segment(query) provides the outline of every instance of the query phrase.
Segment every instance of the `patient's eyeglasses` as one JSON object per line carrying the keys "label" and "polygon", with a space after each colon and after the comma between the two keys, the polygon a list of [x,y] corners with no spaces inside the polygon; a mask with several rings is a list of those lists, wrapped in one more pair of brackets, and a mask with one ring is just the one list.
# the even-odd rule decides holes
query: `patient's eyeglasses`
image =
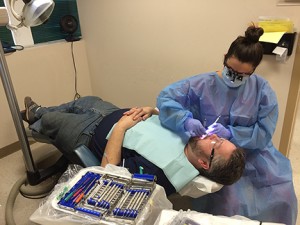
{"label": "patient's eyeglasses", "polygon": [[223,138],[218,138],[218,136],[215,140],[211,141],[212,147],[211,153],[210,155],[209,168],[211,167],[212,161],[214,157],[215,151],[215,149],[218,149],[220,147],[224,140]]}

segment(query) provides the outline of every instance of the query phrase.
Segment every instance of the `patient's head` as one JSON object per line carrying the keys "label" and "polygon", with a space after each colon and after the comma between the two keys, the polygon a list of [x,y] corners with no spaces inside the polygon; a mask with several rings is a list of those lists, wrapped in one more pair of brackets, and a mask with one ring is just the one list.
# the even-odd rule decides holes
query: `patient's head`
{"label": "patient's head", "polygon": [[237,181],[242,175],[245,165],[245,161],[244,150],[235,146],[233,143],[225,139],[220,138],[214,134],[202,139],[195,137],[191,138],[185,148],[185,152],[190,162],[199,170],[200,174],[218,183],[225,185],[230,185]]}

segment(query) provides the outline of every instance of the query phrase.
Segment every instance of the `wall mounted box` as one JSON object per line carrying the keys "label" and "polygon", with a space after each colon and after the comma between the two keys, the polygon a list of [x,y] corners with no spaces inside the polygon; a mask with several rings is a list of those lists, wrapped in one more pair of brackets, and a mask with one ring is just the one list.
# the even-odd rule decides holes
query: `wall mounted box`
{"label": "wall mounted box", "polygon": [[263,46],[264,50],[264,54],[270,55],[274,55],[276,54],[272,53],[273,51],[277,46],[287,48],[288,50],[287,56],[288,55],[289,57],[292,53],[295,39],[296,35],[296,32],[292,33],[285,33],[282,37],[278,43],[278,44],[266,42],[261,42],[261,43]]}

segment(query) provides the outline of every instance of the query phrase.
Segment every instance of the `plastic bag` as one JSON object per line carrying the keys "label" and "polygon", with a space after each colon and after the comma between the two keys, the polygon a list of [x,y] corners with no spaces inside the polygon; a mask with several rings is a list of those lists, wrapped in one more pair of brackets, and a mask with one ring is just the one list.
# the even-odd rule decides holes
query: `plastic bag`
{"label": "plastic bag", "polygon": [[[123,176],[131,178],[132,174],[130,174],[126,168],[114,166],[115,165],[107,165],[105,168],[101,167],[95,167],[83,168],[77,165],[70,165],[63,175],[62,175],[50,196],[42,202],[37,210],[31,215],[30,220],[36,223],[45,225],[49,225],[56,224],[54,225],[63,224],[65,225],[82,224],[86,225],[91,224],[127,224],[123,222],[119,223],[109,221],[101,220],[97,218],[87,215],[79,217],[70,213],[65,212],[58,210],[53,207],[52,202],[61,198],[64,193],[70,188],[70,182],[80,171],[85,170],[90,170],[94,169],[98,171],[103,171],[103,173],[112,174]],[[139,214],[138,218],[135,220],[135,224],[144,225],[153,224],[160,213],[164,209],[172,209],[172,204],[167,198],[164,189],[157,184],[147,203],[143,209]]]}

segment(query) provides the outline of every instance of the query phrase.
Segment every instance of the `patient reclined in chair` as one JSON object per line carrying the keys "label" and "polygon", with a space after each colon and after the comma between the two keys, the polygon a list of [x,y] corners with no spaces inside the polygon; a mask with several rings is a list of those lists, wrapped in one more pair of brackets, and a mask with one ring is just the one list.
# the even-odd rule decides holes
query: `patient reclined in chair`
{"label": "patient reclined in chair", "polygon": [[[194,198],[200,197],[207,194],[215,192],[221,189],[224,186],[215,182],[203,176],[200,175],[195,177],[192,181],[186,184],[178,193],[182,196],[188,196]],[[73,156],[69,157],[68,161],[73,164],[77,164],[85,168],[93,166],[99,166],[100,162],[95,156],[85,145],[78,146],[80,147],[75,148],[73,152]],[[35,141],[43,143],[51,144],[47,137],[36,132],[27,127],[26,129],[26,133],[28,137]],[[173,198],[177,198],[174,195]]]}
{"label": "patient reclined in chair", "polygon": [[[50,107],[40,107],[28,97],[25,100],[25,110],[22,118],[29,123],[33,138],[38,141],[49,142],[55,146],[72,162],[85,166],[89,166],[97,164],[102,166],[115,161],[113,157],[116,153],[117,163],[112,164],[123,165],[132,173],[137,173],[141,172],[156,175],[158,184],[165,188],[167,195],[177,192],[187,195],[189,190],[193,190],[193,197],[198,197],[208,192],[214,192],[223,186],[217,183],[231,184],[241,176],[244,166],[243,150],[237,148],[227,140],[221,140],[215,136],[204,139],[196,139],[188,144],[183,143],[178,136],[161,126],[157,116],[153,115],[150,119],[133,122],[132,117],[141,112],[151,116],[155,110],[147,106],[141,110],[136,108],[130,115],[123,115],[128,109],[120,109],[112,104],[97,97],[89,96],[58,106]],[[240,167],[235,171],[230,170],[227,175],[221,163],[218,167],[222,167],[221,179],[214,167],[224,158],[223,151],[232,154],[237,154],[240,158],[239,162],[233,161],[232,164]],[[112,153],[105,146],[110,142],[115,145],[122,136],[121,145],[116,147]],[[217,143],[214,158],[210,157],[211,153],[211,143]],[[198,175],[200,174],[212,175],[210,180]],[[201,155],[198,151],[198,141],[202,148]],[[113,134],[120,131],[125,132],[119,136]],[[113,126],[116,122],[120,126]],[[91,160],[87,163],[85,159]]]}

